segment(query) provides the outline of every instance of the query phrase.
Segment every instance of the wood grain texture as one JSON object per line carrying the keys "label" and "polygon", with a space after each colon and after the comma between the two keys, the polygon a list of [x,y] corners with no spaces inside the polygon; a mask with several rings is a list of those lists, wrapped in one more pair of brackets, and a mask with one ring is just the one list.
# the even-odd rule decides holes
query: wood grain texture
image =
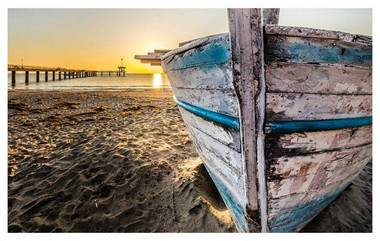
{"label": "wood grain texture", "polygon": [[269,221],[269,225],[271,232],[298,232],[309,222],[323,209],[331,203],[334,199],[338,197],[341,192],[345,189],[348,184],[346,183],[341,186],[323,196],[314,199],[307,202],[303,202],[295,206],[279,210],[276,214],[270,213],[271,217]]}
{"label": "wood grain texture", "polygon": [[277,62],[300,63],[317,63],[348,64],[357,65],[372,66],[372,47],[357,46],[350,43],[329,39],[307,38],[277,35],[267,35],[265,53],[267,63]]}
{"label": "wood grain texture", "polygon": [[229,61],[231,57],[230,55],[231,51],[230,52],[229,38],[228,34],[221,34],[217,35],[211,36],[192,41],[181,47],[173,50],[162,56],[162,64],[166,72],[169,72],[169,70],[174,70],[190,68],[201,66],[213,65],[225,63]]}
{"label": "wood grain texture", "polygon": [[240,145],[240,130],[235,130],[231,128],[227,128],[223,126],[215,124],[214,122],[208,121],[191,113],[180,107],[179,106],[181,113],[182,117],[186,123],[192,127],[192,128],[196,128],[213,138],[225,145],[233,149],[239,153],[241,148]]}
{"label": "wood grain texture", "polygon": [[364,127],[345,129],[315,132],[293,133],[289,134],[269,135],[266,138],[266,155],[267,159],[284,156],[292,156],[316,152],[347,148],[364,145],[372,142],[372,126],[364,126]]}
{"label": "wood grain texture", "polygon": [[267,104],[266,109],[266,116],[268,121],[303,120],[333,119],[348,118],[370,116],[372,115],[372,95],[329,95],[309,94],[287,93],[267,93],[266,100]]}
{"label": "wood grain texture", "polygon": [[[289,179],[303,178],[304,176],[307,181],[307,176],[311,176],[311,178],[316,174],[318,169],[323,166],[325,172],[335,172],[336,175],[338,169],[346,169],[357,163],[362,163],[363,161],[372,157],[372,144],[368,144],[363,146],[355,147],[348,149],[343,149],[312,154],[307,154],[296,156],[284,156],[267,160],[270,165],[268,171],[268,179],[269,181],[273,180],[273,186],[280,184],[278,181],[290,184],[293,181]],[[279,193],[274,193],[274,197],[292,194],[295,192],[303,192],[299,190],[293,192],[282,188]],[[281,191],[282,195],[278,195]]]}
{"label": "wood grain texture", "polygon": [[[263,71],[264,66],[263,33],[261,14],[261,9],[229,9],[228,11],[231,40],[232,63],[233,69],[233,81],[239,102],[241,127],[243,160],[245,160],[245,166],[244,171],[246,175],[246,193],[248,201],[248,212],[251,218],[250,225],[250,229],[256,229],[261,223],[261,230],[266,232],[266,208],[265,179],[260,179],[259,174],[257,156],[257,126],[258,128],[256,104],[257,104],[256,95],[262,88],[265,92],[265,86],[261,86],[264,78]],[[261,192],[260,201],[258,197],[258,192]]]}
{"label": "wood grain texture", "polygon": [[306,93],[331,94],[372,94],[372,68],[356,66],[349,66],[338,64],[304,64],[282,63],[278,62],[276,63],[272,63],[266,66],[266,84],[268,92]]}
{"label": "wood grain texture", "polygon": [[308,203],[319,198],[324,197],[330,193],[336,192],[336,190],[341,190],[345,188],[349,183],[351,183],[359,173],[355,173],[345,180],[340,183],[335,183],[328,185],[326,185],[323,189],[319,190],[313,190],[313,192],[307,193],[295,193],[290,195],[282,196],[278,198],[272,198],[268,200],[269,214],[268,216],[269,220],[273,220],[274,217],[278,216],[282,213],[288,212],[289,210],[293,210],[298,207]]}
{"label": "wood grain texture", "polygon": [[224,90],[215,90],[197,89],[193,89],[189,90],[189,89],[178,88],[173,85],[172,89],[177,99],[184,101],[188,103],[211,111],[236,117],[240,114],[238,114],[238,106],[235,93],[233,90],[226,89]]}
{"label": "wood grain texture", "polygon": [[232,77],[231,63],[227,61],[227,63],[210,66],[202,66],[190,68],[168,71],[167,74],[169,78],[173,83],[172,85],[178,88],[195,89],[217,89],[222,90],[229,89],[233,90]]}
{"label": "wood grain texture", "polygon": [[241,205],[234,197],[234,196],[225,185],[223,181],[219,179],[219,178],[216,173],[215,175],[213,169],[205,164],[206,169],[208,172],[219,192],[224,202],[229,210],[231,210],[232,219],[234,220],[235,225],[236,229],[240,232],[247,232],[251,231],[249,230],[247,221],[246,216],[247,215],[246,211],[245,206]]}
{"label": "wood grain texture", "polygon": [[244,206],[246,202],[244,193],[245,191],[244,185],[244,181],[242,169],[242,162],[240,153],[237,152],[204,133],[198,129],[191,126],[186,123],[191,134],[192,139],[194,143],[197,148],[202,159],[205,163],[221,181],[224,185],[234,196],[234,199],[238,200],[240,205]]}
{"label": "wood grain texture", "polygon": [[336,31],[325,30],[303,27],[282,26],[274,25],[265,25],[265,34],[270,35],[278,35],[298,37],[305,38],[312,38],[333,40],[343,42],[352,46],[365,47],[372,47],[372,37],[363,35],[352,34]]}
{"label": "wood grain texture", "polygon": [[[354,165],[344,168],[336,169],[338,170],[329,176],[323,176],[324,172],[321,170],[320,175],[316,175],[314,179],[312,180],[311,185],[307,192],[301,193],[295,193],[290,195],[282,196],[278,198],[270,198],[268,203],[269,209],[269,225],[272,232],[297,231],[304,225],[323,208],[335,199],[360,173],[369,160],[363,160],[362,162],[358,162]],[[329,183],[325,180],[330,179]],[[322,177],[322,183],[319,181]]]}
{"label": "wood grain texture", "polygon": [[278,24],[279,18],[280,9],[278,8],[264,8],[263,11],[263,18],[264,26],[270,24]]}

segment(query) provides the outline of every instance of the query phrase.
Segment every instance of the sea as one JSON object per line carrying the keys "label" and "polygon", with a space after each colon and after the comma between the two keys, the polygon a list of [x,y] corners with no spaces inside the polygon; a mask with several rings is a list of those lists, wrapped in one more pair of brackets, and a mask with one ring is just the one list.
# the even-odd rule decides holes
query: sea
{"label": "sea", "polygon": [[45,73],[40,71],[40,82],[36,82],[36,72],[29,72],[29,83],[25,84],[25,76],[24,72],[16,73],[16,84],[12,87],[11,74],[9,71],[8,76],[8,90],[16,89],[27,90],[68,90],[72,91],[79,90],[95,91],[104,90],[113,91],[111,90],[132,89],[157,88],[170,88],[170,84],[166,75],[158,73],[154,74],[127,74],[124,76],[115,76],[114,72],[110,77],[108,72],[104,72],[102,77],[99,72],[98,75],[94,77],[79,78],[73,79],[63,79],[63,72],[61,76],[63,80],[59,80],[58,72],[55,72],[55,78],[54,82],[52,72],[48,72],[48,82],[45,81]]}

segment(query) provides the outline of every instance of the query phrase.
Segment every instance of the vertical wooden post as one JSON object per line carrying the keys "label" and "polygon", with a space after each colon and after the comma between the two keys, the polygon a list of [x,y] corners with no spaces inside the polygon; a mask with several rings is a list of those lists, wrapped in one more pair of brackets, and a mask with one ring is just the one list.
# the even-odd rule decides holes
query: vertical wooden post
{"label": "vertical wooden post", "polygon": [[63,75],[64,79],[66,79],[67,75],[66,77],[66,72],[65,70]]}
{"label": "vertical wooden post", "polygon": [[101,72],[101,76],[103,76],[103,72]]}
{"label": "vertical wooden post", "polygon": [[11,71],[11,78],[12,86],[15,86],[16,84],[16,71]]}
{"label": "vertical wooden post", "polygon": [[111,76],[111,72],[109,72],[109,76]]}
{"label": "vertical wooden post", "polygon": [[61,73],[60,70],[58,76],[60,81],[62,78],[61,77]]}
{"label": "vertical wooden post", "polygon": [[29,82],[29,71],[25,71],[25,84],[28,84]]}
{"label": "vertical wooden post", "polygon": [[258,150],[258,142],[262,145],[262,139],[258,141],[259,138],[263,138],[263,126],[265,103],[265,94],[264,65],[263,34],[263,28],[261,16],[261,9],[228,9],[229,25],[231,40],[232,59],[233,69],[233,81],[236,93],[238,98],[240,110],[240,129],[242,140],[242,157],[245,162],[246,184],[247,212],[249,217],[248,224],[249,231],[259,231],[266,232],[267,226],[266,195],[265,168],[265,161],[261,155],[263,150]]}
{"label": "vertical wooden post", "polygon": [[39,71],[36,71],[36,83],[39,83],[40,77],[40,76],[39,73],[40,75]]}
{"label": "vertical wooden post", "polygon": [[48,82],[48,71],[45,71],[45,82]]}
{"label": "vertical wooden post", "polygon": [[55,71],[53,71],[52,74],[52,79],[54,82],[55,78]]}
{"label": "vertical wooden post", "polygon": [[268,9],[263,9],[263,19],[264,25],[271,24],[278,24],[279,18],[280,9],[278,8],[266,8]]}

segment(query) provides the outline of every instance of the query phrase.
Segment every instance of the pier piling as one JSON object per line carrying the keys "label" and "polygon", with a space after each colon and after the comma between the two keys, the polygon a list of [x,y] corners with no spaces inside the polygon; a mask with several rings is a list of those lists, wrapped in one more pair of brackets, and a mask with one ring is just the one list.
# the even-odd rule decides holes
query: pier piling
{"label": "pier piling", "polygon": [[36,71],[36,82],[39,83],[39,78],[40,80],[39,76],[40,78],[39,73],[39,71]]}
{"label": "pier piling", "polygon": [[61,73],[60,71],[58,75],[59,79],[60,81],[61,79]]}
{"label": "pier piling", "polygon": [[48,82],[48,71],[45,71],[45,82]]}
{"label": "pier piling", "polygon": [[29,82],[29,71],[25,71],[25,84],[28,84]]}
{"label": "pier piling", "polygon": [[11,71],[12,86],[15,86],[16,82],[16,71]]}
{"label": "pier piling", "polygon": [[54,82],[55,78],[55,72],[53,70],[52,75],[52,79]]}

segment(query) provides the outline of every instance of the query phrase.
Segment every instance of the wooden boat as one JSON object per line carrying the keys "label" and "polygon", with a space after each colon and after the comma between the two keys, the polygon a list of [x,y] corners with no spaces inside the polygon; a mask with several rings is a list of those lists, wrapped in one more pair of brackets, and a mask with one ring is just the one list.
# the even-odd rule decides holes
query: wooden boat
{"label": "wooden boat", "polygon": [[[372,157],[372,38],[339,32],[297,27],[287,27],[262,23],[261,9],[229,9],[230,32],[193,40],[163,55],[160,61],[169,78],[178,107],[207,170],[231,213],[237,229],[241,232],[291,232],[298,231],[339,195],[360,172]],[[269,15],[264,17],[264,23],[277,23],[278,12],[269,11]]]}

